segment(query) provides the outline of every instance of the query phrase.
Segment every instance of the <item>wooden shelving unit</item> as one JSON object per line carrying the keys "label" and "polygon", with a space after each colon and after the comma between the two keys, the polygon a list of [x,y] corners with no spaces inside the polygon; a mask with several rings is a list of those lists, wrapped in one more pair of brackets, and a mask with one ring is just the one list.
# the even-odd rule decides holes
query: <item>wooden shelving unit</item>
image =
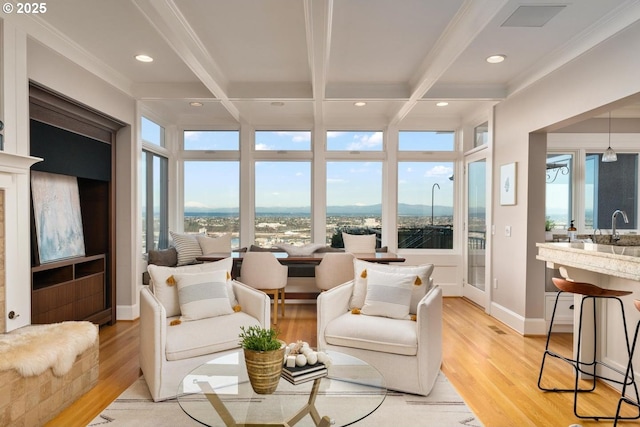
{"label": "wooden shelving unit", "polygon": [[78,257],[40,264],[34,224],[32,220],[32,267],[31,271],[32,323],[53,323],[71,320],[87,320],[99,324],[112,324],[116,321],[115,272],[115,149],[116,133],[124,124],[88,108],[32,82],[30,89],[31,154],[44,159],[34,170],[77,177],[85,250],[86,256]]}

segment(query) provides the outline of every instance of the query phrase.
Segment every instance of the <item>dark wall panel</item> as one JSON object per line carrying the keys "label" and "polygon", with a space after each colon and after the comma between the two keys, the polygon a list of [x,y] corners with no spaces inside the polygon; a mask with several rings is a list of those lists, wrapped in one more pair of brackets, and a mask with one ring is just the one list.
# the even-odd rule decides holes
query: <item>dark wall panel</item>
{"label": "dark wall panel", "polygon": [[43,162],[36,163],[31,170],[36,170],[104,181],[111,181],[111,146],[105,143],[31,119],[30,128],[31,156],[43,158]]}

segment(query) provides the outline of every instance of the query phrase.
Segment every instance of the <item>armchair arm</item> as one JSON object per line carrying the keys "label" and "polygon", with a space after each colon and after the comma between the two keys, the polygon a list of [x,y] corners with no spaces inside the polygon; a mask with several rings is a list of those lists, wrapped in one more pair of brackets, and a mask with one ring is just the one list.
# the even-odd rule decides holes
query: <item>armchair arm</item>
{"label": "armchair arm", "polygon": [[417,315],[418,358],[421,362],[419,364],[419,376],[422,389],[430,390],[437,377],[442,361],[442,291],[440,287],[434,286],[427,293],[418,304]]}
{"label": "armchair arm", "polygon": [[265,327],[269,327],[270,323],[270,299],[268,295],[261,291],[255,289],[238,281],[232,281],[234,292],[242,311],[254,317]]}
{"label": "armchair arm", "polygon": [[320,293],[317,299],[317,345],[319,350],[323,350],[326,346],[326,342],[324,336],[324,331],[329,322],[339,316],[345,313],[349,310],[349,302],[353,292],[354,282],[353,280]]}
{"label": "armchair arm", "polygon": [[159,376],[162,369],[162,365],[165,358],[166,338],[166,313],[165,309],[160,302],[150,290],[148,286],[144,286],[141,290],[140,295],[140,351],[139,356],[140,362],[140,366],[151,391],[154,396],[159,393],[160,385],[160,380]]}

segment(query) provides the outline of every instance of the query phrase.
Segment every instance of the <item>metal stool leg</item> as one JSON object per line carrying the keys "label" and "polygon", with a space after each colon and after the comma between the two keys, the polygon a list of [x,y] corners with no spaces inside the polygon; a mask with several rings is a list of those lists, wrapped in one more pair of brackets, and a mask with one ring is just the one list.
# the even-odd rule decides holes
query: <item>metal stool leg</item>
{"label": "metal stool leg", "polygon": [[[635,329],[634,339],[633,341],[625,374],[625,379],[621,393],[621,396],[618,403],[613,426],[616,427],[619,420],[630,419],[630,418],[625,418],[620,416],[620,412],[622,408],[623,403],[637,407],[640,416],[640,398],[638,394],[637,386],[635,384],[633,365],[632,360],[637,343],[639,330],[640,330],[640,322],[638,322]],[[626,396],[626,388],[629,383],[633,384],[635,388],[635,400]],[[628,377],[630,381],[626,381]],[[631,418],[632,419],[638,419],[637,418]]]}
{"label": "metal stool leg", "polygon": [[[615,419],[617,416],[603,415],[586,415],[578,413],[578,397],[580,389],[578,387],[581,373],[590,376],[593,388],[585,391],[591,391],[595,390],[597,379],[605,380],[622,385],[625,390],[627,385],[632,385],[634,389],[635,395],[640,402],[640,395],[634,377],[632,367],[630,374],[628,367],[626,373],[608,364],[597,359],[596,351],[598,343],[598,332],[596,310],[596,304],[598,300],[615,300],[619,304],[620,312],[622,317],[625,336],[625,343],[630,362],[632,355],[632,347],[630,344],[627,328],[626,316],[624,311],[624,307],[621,299],[617,297],[603,297],[587,296],[582,298],[579,327],[578,345],[575,368],[574,407],[574,415],[579,418],[584,419]],[[584,302],[591,299],[593,304],[594,338],[594,347],[593,358],[587,362],[582,362],[581,347],[581,342],[584,310]],[[616,373],[620,379],[607,376],[602,373],[598,373],[598,366]],[[634,420],[640,418],[640,407],[638,414],[632,417],[621,417],[618,419]]]}

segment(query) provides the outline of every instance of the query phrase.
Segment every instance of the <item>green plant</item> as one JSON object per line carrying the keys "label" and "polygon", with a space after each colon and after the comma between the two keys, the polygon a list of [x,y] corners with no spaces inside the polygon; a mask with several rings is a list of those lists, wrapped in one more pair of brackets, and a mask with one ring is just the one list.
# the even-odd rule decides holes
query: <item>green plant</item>
{"label": "green plant", "polygon": [[251,326],[247,328],[241,326],[241,332],[238,337],[242,340],[239,343],[243,349],[258,351],[270,351],[277,350],[282,346],[282,342],[277,339],[278,333],[280,332],[272,328],[267,329],[259,326]]}
{"label": "green plant", "polygon": [[547,217],[545,221],[545,231],[551,231],[555,226],[555,221]]}

